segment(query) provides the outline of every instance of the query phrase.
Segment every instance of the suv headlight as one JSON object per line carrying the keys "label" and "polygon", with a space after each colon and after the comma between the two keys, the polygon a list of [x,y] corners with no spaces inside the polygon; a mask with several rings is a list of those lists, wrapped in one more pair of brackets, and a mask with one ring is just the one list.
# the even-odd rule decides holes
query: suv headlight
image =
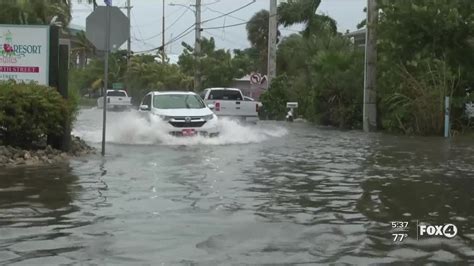
{"label": "suv headlight", "polygon": [[212,114],[205,116],[202,118],[206,121],[212,120],[214,117],[214,115]]}
{"label": "suv headlight", "polygon": [[168,121],[173,117],[168,116],[160,115],[158,116],[164,121]]}

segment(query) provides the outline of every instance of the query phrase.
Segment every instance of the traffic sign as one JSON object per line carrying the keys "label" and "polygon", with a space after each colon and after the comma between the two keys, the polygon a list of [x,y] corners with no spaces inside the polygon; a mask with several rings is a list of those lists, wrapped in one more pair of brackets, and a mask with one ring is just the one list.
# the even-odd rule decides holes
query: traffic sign
{"label": "traffic sign", "polygon": [[251,74],[250,79],[250,83],[254,85],[259,84],[260,84],[261,78],[260,74],[256,73],[252,73],[254,74]]}
{"label": "traffic sign", "polygon": [[86,38],[99,50],[107,51],[105,38],[106,34],[106,25],[107,9],[110,9],[110,33],[109,50],[114,50],[119,48],[129,37],[129,31],[130,23],[129,18],[122,13],[118,7],[112,6],[99,6],[86,18]]}

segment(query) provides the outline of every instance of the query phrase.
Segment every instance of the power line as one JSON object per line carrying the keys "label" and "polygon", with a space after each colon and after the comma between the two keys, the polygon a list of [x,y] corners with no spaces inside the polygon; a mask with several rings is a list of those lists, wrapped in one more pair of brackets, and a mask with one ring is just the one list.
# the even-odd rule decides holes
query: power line
{"label": "power line", "polygon": [[[226,13],[222,13],[222,15],[207,20],[200,22],[202,23],[214,20],[222,17],[229,16],[229,15],[238,11],[256,2],[253,0],[253,1],[246,4],[236,9]],[[186,32],[190,29],[196,25],[194,24],[188,28],[181,33],[177,35],[174,39],[165,44],[165,46],[177,40],[182,38],[181,34],[183,34],[187,35],[191,32]],[[249,21],[241,23],[224,26],[216,27],[201,28],[202,30],[207,29],[218,29],[237,26],[242,25],[247,23]],[[168,29],[179,21],[180,18],[186,13],[187,9],[167,28]],[[145,39],[141,36],[143,41],[145,41],[161,36],[162,33],[157,34]],[[146,52],[156,50],[161,48],[161,46],[153,49],[147,50],[143,52]],[[218,2],[220,1],[215,1],[217,2],[211,3],[213,4]],[[141,35],[141,32],[139,30],[139,34]]]}
{"label": "power line", "polygon": [[[166,31],[168,30],[173,26],[185,15],[188,10],[186,8],[183,13],[179,16],[178,16],[176,20],[171,23],[165,30]],[[157,34],[152,36],[145,39],[143,39],[143,41],[147,41],[158,37],[162,35],[162,32],[161,32]]]}
{"label": "power line", "polygon": [[[144,27],[155,24],[161,21],[161,18],[157,20],[154,20],[150,22],[143,24],[137,25],[134,27]],[[180,8],[175,10],[171,12],[167,15],[166,16],[165,18],[167,19],[176,13],[177,13],[182,10],[186,8],[182,7]]]}
{"label": "power line", "polygon": [[228,12],[216,17],[202,21],[201,22],[201,23],[205,23],[210,21],[224,17],[241,10],[255,3],[256,1],[257,0],[252,0],[252,2],[250,2],[234,10]]}
{"label": "power line", "polygon": [[[225,13],[217,10],[211,9],[213,8],[206,7],[206,10],[208,10],[212,12],[218,13],[224,15],[225,15]],[[241,21],[245,21],[244,19],[231,15],[227,15],[230,17]]]}
{"label": "power line", "polygon": [[[224,17],[243,9],[255,3],[256,1],[257,0],[252,0],[252,2],[250,2],[234,10],[228,12],[216,17],[202,21],[201,20],[201,24],[207,22],[220,18]],[[190,26],[185,30],[176,36],[176,37],[164,44],[164,46],[166,46],[188,35],[193,31],[194,31],[193,27],[197,24],[195,22],[194,24]],[[214,27],[201,28],[201,30],[210,29],[221,29],[231,27],[239,26],[248,23],[248,21],[245,21],[245,22],[234,24],[224,26]],[[159,46],[154,48],[142,51],[138,51],[134,53],[145,53],[154,51],[160,49],[164,49],[164,47],[163,46]]]}
{"label": "power line", "polygon": [[[171,40],[167,42],[166,42],[164,46],[166,46],[178,40],[183,38],[188,35],[195,30],[193,29],[194,25],[191,25],[191,26],[187,28],[187,29]],[[143,53],[150,52],[161,49],[163,47],[161,46],[142,51],[138,51],[134,53]]]}
{"label": "power line", "polygon": [[249,22],[247,21],[245,22],[239,23],[227,25],[222,26],[210,27],[202,28],[203,30],[212,29],[222,29],[232,27],[234,27],[247,24]]}
{"label": "power line", "polygon": [[[137,27],[137,31],[140,36],[140,38],[143,40],[144,39],[141,31],[139,27]],[[136,21],[136,19],[133,13],[131,13],[131,19],[130,24],[132,21]]]}
{"label": "power line", "polygon": [[[250,20],[240,23],[233,24],[221,26],[209,27],[201,28],[202,30],[211,29],[221,29],[230,27],[234,27],[247,24],[247,23],[251,21],[251,18]],[[269,18],[273,17],[277,15],[270,15],[269,17],[271,17]]]}
{"label": "power line", "polygon": [[166,29],[167,30],[169,29],[173,26],[187,13],[188,9],[185,9],[183,13],[179,16],[178,17],[175,21],[170,24]]}
{"label": "power line", "polygon": [[203,6],[208,6],[216,4],[220,2],[222,0],[217,0],[211,3],[203,4],[200,5]]}

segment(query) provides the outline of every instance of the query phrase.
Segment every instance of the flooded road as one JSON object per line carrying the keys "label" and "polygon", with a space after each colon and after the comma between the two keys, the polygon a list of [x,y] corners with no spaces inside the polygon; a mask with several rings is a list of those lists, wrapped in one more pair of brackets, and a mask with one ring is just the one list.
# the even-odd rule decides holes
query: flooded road
{"label": "flooded road", "polygon": [[[222,124],[222,135],[216,139],[176,139],[159,133],[159,129],[146,124],[132,113],[110,113],[109,118],[107,157],[91,156],[53,167],[0,169],[0,264],[33,265],[82,264],[160,265],[273,264],[299,264],[312,265],[332,263],[362,264],[400,262],[423,263],[474,263],[474,140],[467,138],[454,139],[402,137],[349,131],[345,132],[301,123],[285,123],[267,122],[254,126],[243,126],[224,120]],[[81,110],[74,132],[96,147],[100,147],[101,110]],[[458,227],[458,235],[454,238],[417,238],[416,222],[436,225],[450,223]],[[408,221],[407,238],[401,242],[393,242],[391,221]]]}

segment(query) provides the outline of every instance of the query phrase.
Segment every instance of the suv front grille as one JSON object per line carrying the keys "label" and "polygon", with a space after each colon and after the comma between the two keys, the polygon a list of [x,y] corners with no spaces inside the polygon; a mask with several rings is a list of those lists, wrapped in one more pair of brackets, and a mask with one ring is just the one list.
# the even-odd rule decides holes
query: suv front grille
{"label": "suv front grille", "polygon": [[201,127],[207,122],[205,121],[198,121],[184,122],[169,121],[170,124],[175,127],[180,128],[184,128],[188,127],[190,128],[197,127]]}

